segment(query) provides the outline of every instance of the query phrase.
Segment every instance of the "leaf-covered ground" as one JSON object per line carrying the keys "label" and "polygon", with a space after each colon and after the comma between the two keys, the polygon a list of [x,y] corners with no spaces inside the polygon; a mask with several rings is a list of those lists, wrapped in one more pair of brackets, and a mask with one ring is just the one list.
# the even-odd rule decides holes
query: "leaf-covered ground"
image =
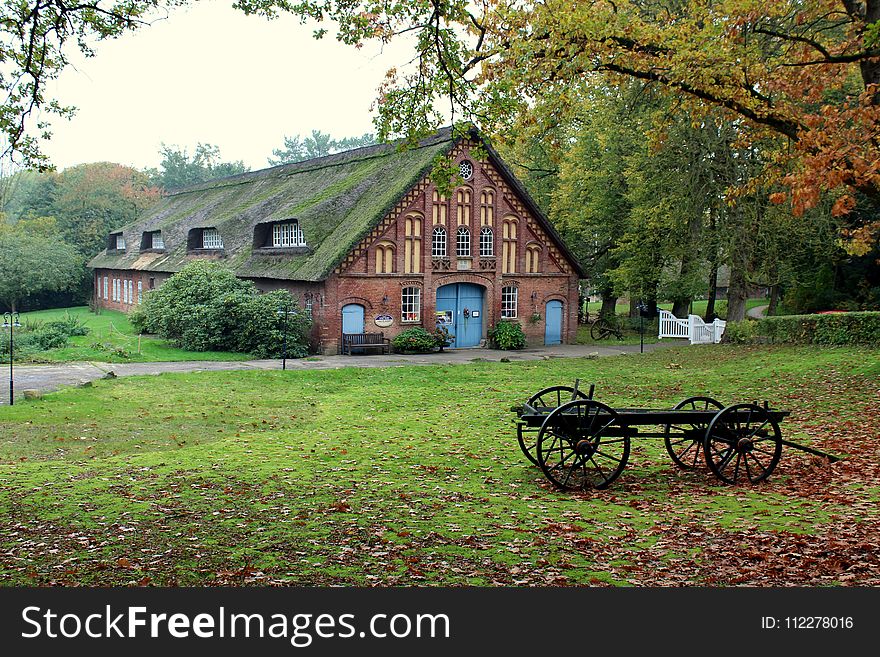
{"label": "leaf-covered ground", "polygon": [[[288,371],[210,372],[117,379],[0,409],[0,582],[9,585],[535,585],[880,585],[880,352],[871,350],[711,346],[609,358],[304,372]],[[676,470],[659,440],[637,440],[625,472],[608,490],[577,494],[556,492],[518,450],[510,408],[541,388],[577,378],[597,384],[596,398],[613,406],[669,407],[685,397],[706,393],[727,403],[765,399],[793,413],[782,425],[784,437],[847,456],[834,465],[786,447],[775,474],[763,484],[731,487],[717,483],[707,472]]]}

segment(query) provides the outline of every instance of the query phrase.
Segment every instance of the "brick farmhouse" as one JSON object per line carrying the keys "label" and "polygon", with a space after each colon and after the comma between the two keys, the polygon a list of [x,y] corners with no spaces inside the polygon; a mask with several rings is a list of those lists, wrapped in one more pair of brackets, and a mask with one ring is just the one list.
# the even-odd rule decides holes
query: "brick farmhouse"
{"label": "brick farmhouse", "polygon": [[[142,302],[144,295],[195,258],[217,260],[264,291],[287,288],[313,316],[317,340],[325,353],[337,353],[343,333],[383,332],[387,338],[416,325],[432,331],[438,323],[446,325],[455,337],[454,348],[477,346],[485,341],[487,329],[504,317],[520,322],[531,346],[574,341],[577,324],[578,283],[583,271],[551,225],[496,152],[476,131],[457,138],[448,128],[404,151],[393,144],[374,146],[216,180],[171,192],[135,222],[109,234],[107,248],[88,264],[94,271],[94,301],[97,306],[125,311]],[[429,176],[435,157],[450,156],[463,181],[444,197]]]}

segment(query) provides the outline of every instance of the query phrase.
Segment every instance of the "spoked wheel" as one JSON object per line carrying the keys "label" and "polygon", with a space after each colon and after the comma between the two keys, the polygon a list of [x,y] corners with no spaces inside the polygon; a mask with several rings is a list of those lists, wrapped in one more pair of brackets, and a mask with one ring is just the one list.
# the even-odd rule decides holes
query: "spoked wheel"
{"label": "spoked wheel", "polygon": [[629,434],[618,425],[618,414],[607,405],[588,399],[582,399],[565,403],[552,412],[545,420],[538,435],[536,455],[543,473],[558,488],[569,490],[602,489],[611,484],[622,472],[628,459],[630,448]]}
{"label": "spoked wheel", "polygon": [[[565,403],[577,399],[586,399],[588,395],[570,386],[561,385],[546,388],[529,398],[526,403],[534,408],[546,409],[550,412]],[[517,428],[517,437],[521,450],[533,464],[538,465],[537,455],[536,457],[537,438],[540,428],[530,427],[521,423]]]}
{"label": "spoked wheel", "polygon": [[591,338],[594,340],[603,340],[612,336],[612,335],[621,340],[621,336],[619,330],[603,317],[600,317],[592,323],[590,331]]}
{"label": "spoked wheel", "polygon": [[764,408],[754,404],[736,404],[719,411],[707,428],[704,441],[704,449],[707,465],[718,478],[727,483],[734,484],[741,478],[747,478],[752,484],[764,480],[773,472],[781,456],[782,442],[780,428]]}
{"label": "spoked wheel", "polygon": [[[679,467],[685,469],[695,469],[701,460],[705,435],[708,423],[691,423],[680,425],[666,424],[664,434],[664,442],[666,450],[675,464]],[[678,403],[672,410],[693,410],[724,409],[723,404],[710,397],[697,396],[686,399]]]}

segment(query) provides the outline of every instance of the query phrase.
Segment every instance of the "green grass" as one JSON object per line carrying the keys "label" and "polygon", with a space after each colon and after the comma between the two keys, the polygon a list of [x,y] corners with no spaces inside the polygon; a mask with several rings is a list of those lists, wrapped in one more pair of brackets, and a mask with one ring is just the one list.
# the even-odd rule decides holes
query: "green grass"
{"label": "green grass", "polygon": [[[878,534],[878,352],[869,350],[766,347],[737,348],[721,344],[610,358],[306,371],[206,372],[104,380],[0,409],[0,583],[15,585],[213,585],[218,584],[367,585],[787,585],[880,584],[878,556],[870,546]],[[765,398],[793,413],[782,425],[786,437],[849,456],[831,466],[788,448],[771,480],[756,486],[723,487],[705,472],[676,470],[658,440],[638,439],[624,474],[607,490],[574,494],[554,490],[518,450],[510,408],[540,388],[579,379],[597,384],[596,398],[613,406],[669,407],[686,396],[708,394],[728,403]]]}
{"label": "green grass", "polygon": [[79,318],[90,330],[87,336],[73,336],[66,348],[49,350],[26,356],[21,361],[52,363],[79,361],[125,362],[147,362],[208,360],[223,361],[248,359],[250,355],[231,352],[197,352],[180,349],[154,336],[140,336],[131,325],[126,314],[118,311],[102,310],[97,314],[84,306],[22,313],[22,323],[52,321],[69,315]]}

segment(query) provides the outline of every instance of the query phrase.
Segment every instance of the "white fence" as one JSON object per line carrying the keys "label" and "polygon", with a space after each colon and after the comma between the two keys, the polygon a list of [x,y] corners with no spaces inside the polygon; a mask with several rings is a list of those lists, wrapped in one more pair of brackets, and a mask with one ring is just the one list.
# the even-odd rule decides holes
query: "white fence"
{"label": "white fence", "polygon": [[666,310],[660,310],[659,331],[658,338],[688,338],[691,344],[708,344],[720,342],[726,325],[725,321],[717,319],[712,324],[706,324],[699,316],[689,315],[687,319],[679,319]]}

